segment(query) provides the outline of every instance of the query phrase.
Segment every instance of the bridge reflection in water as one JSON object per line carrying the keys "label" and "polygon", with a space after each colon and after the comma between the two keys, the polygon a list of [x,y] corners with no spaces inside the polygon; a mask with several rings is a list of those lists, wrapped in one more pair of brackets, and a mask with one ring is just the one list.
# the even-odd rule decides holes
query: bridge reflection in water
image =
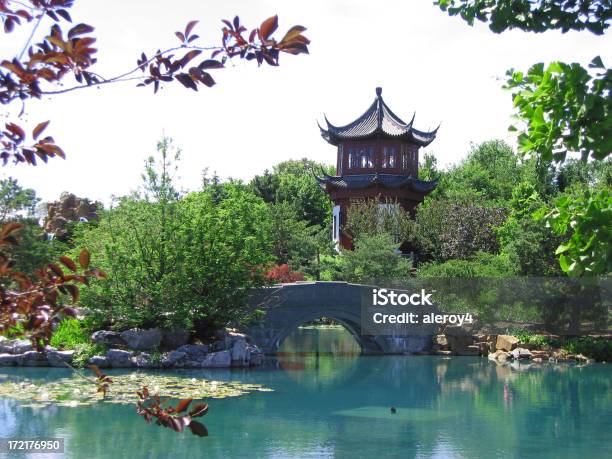
{"label": "bridge reflection in water", "polygon": [[[324,388],[345,378],[351,374],[356,361],[361,354],[361,347],[350,331],[341,325],[332,321],[326,320],[325,324],[317,323],[307,323],[297,328],[283,340],[276,354],[276,361],[279,368],[287,372],[290,378],[302,385],[307,385],[313,388]],[[308,378],[304,376],[309,373]],[[313,372],[316,376],[313,379]]]}

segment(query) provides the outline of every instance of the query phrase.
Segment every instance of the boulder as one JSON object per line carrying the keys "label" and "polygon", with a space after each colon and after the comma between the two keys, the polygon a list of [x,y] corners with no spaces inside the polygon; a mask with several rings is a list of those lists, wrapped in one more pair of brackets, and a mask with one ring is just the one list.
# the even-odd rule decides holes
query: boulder
{"label": "boulder", "polygon": [[532,357],[533,359],[538,358],[542,359],[543,360],[548,360],[550,356],[550,353],[546,351],[538,350],[533,350],[532,352],[531,350]]}
{"label": "boulder", "polygon": [[485,341],[481,341],[483,342],[478,342],[474,344],[479,347],[479,349],[480,355],[485,356],[487,356],[489,353],[489,343]]}
{"label": "boulder", "polygon": [[21,355],[15,355],[6,353],[2,353],[1,355],[0,353],[0,366],[18,366],[22,364],[23,360],[23,356]]}
{"label": "boulder", "polygon": [[155,368],[159,366],[152,361],[151,355],[147,353],[142,352],[135,356],[131,359],[134,366],[138,368]]}
{"label": "boulder", "polygon": [[226,351],[213,352],[206,355],[206,357],[200,364],[200,368],[210,368],[229,367],[231,364],[231,352],[226,350]]}
{"label": "boulder", "polygon": [[175,350],[187,354],[187,360],[199,361],[204,360],[209,352],[209,346],[205,345],[197,344],[190,344],[184,345]]}
{"label": "boulder", "polygon": [[461,336],[446,336],[451,350],[457,355],[472,355],[467,348],[473,344],[473,338],[467,335]]}
{"label": "boulder", "polygon": [[14,339],[8,340],[0,341],[0,353],[6,353],[16,355],[25,353],[33,350],[32,344],[29,340],[23,339]]}
{"label": "boulder", "polygon": [[583,363],[590,364],[595,362],[595,360],[581,354],[577,354],[575,357],[576,361]]}
{"label": "boulder", "polygon": [[108,363],[111,367],[116,368],[132,367],[133,363],[131,359],[135,353],[129,351],[114,349],[112,349],[107,352],[106,356]]}
{"label": "boulder", "polygon": [[480,354],[480,347],[477,345],[469,345],[462,348],[460,348],[461,353],[457,353],[457,355],[466,356],[479,356]]}
{"label": "boulder", "polygon": [[247,345],[245,339],[241,339],[234,341],[231,350],[231,355],[232,365],[237,366],[249,366],[249,359],[250,355],[247,351]]}
{"label": "boulder", "polygon": [[125,345],[125,343],[121,337],[120,333],[118,332],[104,330],[100,330],[95,332],[91,335],[91,339],[94,343],[112,346],[117,345]]}
{"label": "boulder", "polygon": [[46,353],[47,355],[47,359],[50,366],[55,367],[66,367],[66,364],[70,364],[74,355],[75,351],[73,350],[60,351],[54,350],[50,350]]}
{"label": "boulder", "polygon": [[505,351],[509,352],[518,347],[519,342],[518,338],[511,335],[498,335],[496,342],[496,349]]}
{"label": "boulder", "polygon": [[528,359],[532,357],[532,353],[527,349],[523,348],[516,348],[510,352],[512,358],[517,360],[522,359]]}
{"label": "boulder", "polygon": [[24,366],[48,366],[49,364],[46,353],[34,351],[30,351],[21,355],[23,359],[21,364]]}
{"label": "boulder", "polygon": [[262,364],[264,360],[264,353],[256,346],[248,346],[247,348],[247,352],[249,356],[248,360],[250,366],[257,366]]}
{"label": "boulder", "polygon": [[455,355],[472,355],[472,351],[468,350],[467,347],[473,345],[473,338],[465,328],[458,326],[447,326],[444,331],[448,345]]}
{"label": "boulder", "polygon": [[120,335],[122,339],[131,350],[146,351],[159,348],[162,338],[162,334],[160,330],[156,328],[144,330],[142,329],[135,328],[122,332]]}
{"label": "boulder", "polygon": [[438,349],[448,349],[449,344],[447,339],[445,335],[441,334],[435,336],[434,341],[434,346],[438,346]]}
{"label": "boulder", "polygon": [[454,353],[450,350],[435,350],[434,353],[435,355],[444,356],[452,356],[453,354]]}
{"label": "boulder", "polygon": [[166,349],[175,349],[179,347],[187,344],[189,339],[189,331],[185,329],[173,329],[171,330],[162,330],[162,336],[161,345]]}
{"label": "boulder", "polygon": [[106,368],[110,367],[110,364],[108,358],[104,356],[93,356],[88,360],[88,364],[91,365],[95,365],[100,368]]}
{"label": "boulder", "polygon": [[510,354],[506,352],[501,350],[497,350],[497,351],[488,354],[488,359],[493,361],[504,362],[511,358]]}
{"label": "boulder", "polygon": [[174,366],[183,359],[184,359],[189,355],[185,352],[179,351],[180,350],[175,350],[163,356],[161,361],[161,365],[166,368],[172,367]]}

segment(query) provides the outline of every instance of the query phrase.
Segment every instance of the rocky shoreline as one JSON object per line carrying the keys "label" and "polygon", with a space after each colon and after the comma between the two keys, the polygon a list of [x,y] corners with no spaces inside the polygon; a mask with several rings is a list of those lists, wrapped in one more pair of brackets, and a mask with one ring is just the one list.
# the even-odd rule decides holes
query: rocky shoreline
{"label": "rocky shoreline", "polygon": [[[247,335],[229,330],[223,330],[217,333],[215,341],[210,344],[188,344],[189,334],[186,330],[132,329],[120,332],[102,330],[94,333],[91,338],[93,343],[104,346],[107,350],[104,354],[94,356],[88,359],[87,364],[105,368],[136,368],[159,369],[252,367],[262,365],[265,359],[263,351],[253,343]],[[497,364],[505,364],[517,361],[564,363],[571,362],[590,364],[596,360],[580,354],[572,354],[563,349],[546,344],[540,346],[522,343],[517,337],[505,334],[472,333],[465,329],[457,326],[446,328],[443,333],[434,336],[432,350],[415,353],[421,355],[486,357]],[[0,366],[49,367],[65,367],[73,364],[75,350],[59,350],[47,345],[43,352],[35,350],[29,340],[16,339],[10,340],[0,336]],[[549,336],[551,341],[558,337]]]}
{"label": "rocky shoreline", "polygon": [[[222,368],[259,366],[264,362],[264,354],[258,347],[250,343],[247,335],[228,331],[218,333],[216,341],[209,345],[201,344],[187,344],[188,333],[182,330],[172,331],[131,329],[121,333],[110,331],[97,331],[92,336],[92,342],[109,347],[104,355],[96,355],[90,358],[87,363],[102,368],[154,368],[167,369],[190,368]],[[65,367],[72,364],[75,354],[75,350],[59,350],[47,345],[44,351],[36,351],[29,340],[9,340],[0,338],[0,366],[36,366]],[[166,349],[162,353],[157,349]]]}
{"label": "rocky shoreline", "polygon": [[[581,354],[572,354],[561,348],[546,344],[541,346],[530,344],[521,343],[519,339],[513,335],[499,334],[486,334],[482,333],[472,334],[459,327],[447,327],[443,334],[435,335],[431,354],[441,356],[475,356],[486,357],[490,360],[502,364],[522,360],[529,360],[534,363],[542,363],[547,362],[558,363],[577,362],[585,364],[595,363],[595,359],[590,358]],[[553,341],[559,337],[551,335],[546,337]],[[606,339],[610,339],[609,335]]]}

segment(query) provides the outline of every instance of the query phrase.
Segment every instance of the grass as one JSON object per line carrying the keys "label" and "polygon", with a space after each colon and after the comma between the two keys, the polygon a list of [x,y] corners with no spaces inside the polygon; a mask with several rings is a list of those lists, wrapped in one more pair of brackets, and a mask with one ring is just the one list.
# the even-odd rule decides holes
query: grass
{"label": "grass", "polygon": [[540,347],[546,345],[551,344],[548,337],[536,334],[534,332],[516,327],[511,327],[506,330],[507,334],[514,336],[519,339],[520,343],[529,344]]}

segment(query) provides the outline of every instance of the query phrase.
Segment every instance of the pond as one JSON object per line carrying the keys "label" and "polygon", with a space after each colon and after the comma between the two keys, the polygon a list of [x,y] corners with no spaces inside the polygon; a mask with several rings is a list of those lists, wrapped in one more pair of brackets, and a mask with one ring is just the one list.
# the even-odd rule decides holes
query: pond
{"label": "pond", "polygon": [[[85,458],[284,458],[289,457],[338,458],[431,458],[609,458],[612,427],[612,372],[609,365],[599,364],[585,366],[543,365],[498,366],[482,358],[409,356],[359,357],[358,347],[343,328],[301,328],[285,340],[279,357],[264,367],[246,370],[195,370],[175,371],[172,375],[191,380],[203,378],[260,385],[274,391],[254,391],[242,396],[210,400],[210,413],[202,419],[211,434],[208,438],[198,438],[188,433],[180,434],[145,423],[130,405],[103,403],[74,408],[52,405],[41,408],[24,407],[20,402],[6,397],[0,400],[0,437],[63,437],[66,442],[66,457]],[[47,381],[70,376],[68,370],[40,368],[23,369],[3,368],[0,372],[0,381],[26,377]]]}

